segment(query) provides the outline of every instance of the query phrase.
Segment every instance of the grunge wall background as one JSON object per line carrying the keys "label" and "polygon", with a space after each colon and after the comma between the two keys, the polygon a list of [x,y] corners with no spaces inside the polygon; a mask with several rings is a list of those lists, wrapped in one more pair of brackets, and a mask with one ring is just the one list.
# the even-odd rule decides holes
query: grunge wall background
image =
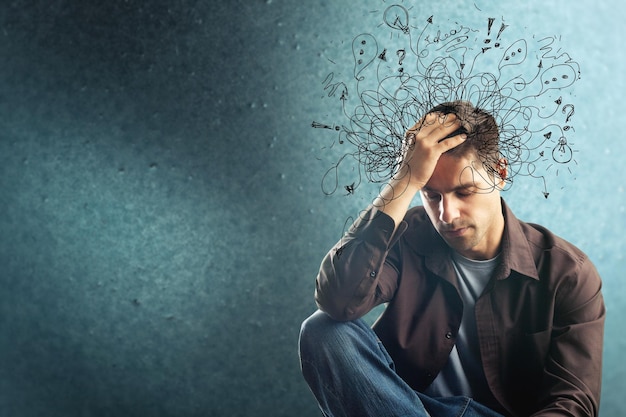
{"label": "grunge wall background", "polygon": [[[328,58],[353,60],[345,48],[357,34],[379,25],[384,2],[371,0],[366,2],[265,0],[237,1],[132,1],[17,0],[0,4],[0,378],[0,416],[179,416],[319,416],[317,408],[299,373],[296,344],[300,322],[313,311],[313,280],[323,254],[341,235],[346,220],[371,200],[372,189],[364,185],[356,193],[322,193],[321,178],[341,154],[327,148],[334,140],[326,131],[311,128],[312,121],[332,120],[334,112],[321,85],[333,65]],[[520,180],[505,196],[520,218],[546,225],[587,252],[603,276],[608,310],[602,416],[620,416],[626,371],[622,357],[626,342],[620,318],[626,314],[624,271],[624,174],[621,102],[626,90],[621,72],[626,63],[622,25],[623,5],[618,2],[500,2],[495,6],[458,0],[429,4],[399,0],[415,14],[470,20],[473,25],[486,25],[485,15],[505,19],[510,27],[530,35],[558,35],[581,66],[582,76],[576,90],[577,175],[561,178],[547,200],[533,182]]]}

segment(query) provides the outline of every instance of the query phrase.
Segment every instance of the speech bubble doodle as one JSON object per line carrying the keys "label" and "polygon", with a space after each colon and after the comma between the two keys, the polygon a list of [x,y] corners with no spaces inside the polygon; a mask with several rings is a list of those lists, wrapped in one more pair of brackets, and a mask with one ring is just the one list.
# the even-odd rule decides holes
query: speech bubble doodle
{"label": "speech bubble doodle", "polygon": [[541,93],[551,89],[562,89],[571,85],[575,82],[577,74],[575,69],[571,66],[567,64],[561,64],[550,67],[543,72],[540,77],[542,85]]}
{"label": "speech bubble doodle", "polygon": [[499,65],[499,69],[509,65],[518,65],[523,62],[526,58],[527,54],[527,45],[526,40],[520,39],[507,48],[501,60]]}
{"label": "speech bubble doodle", "polygon": [[365,77],[360,75],[364,69],[368,67],[378,56],[378,46],[376,40],[372,34],[363,33],[354,38],[352,45],[352,49],[355,63],[354,72],[354,77],[361,82]]}
{"label": "speech bubble doodle", "polygon": [[[518,33],[498,18],[486,16],[479,28],[458,20],[412,19],[415,8],[406,8],[397,0],[387,0],[388,6],[371,12],[380,13],[382,18],[376,27],[362,30],[345,49],[345,61],[355,67],[346,74],[347,82],[327,78],[322,85],[327,96],[338,96],[342,93],[342,116],[346,121],[312,122],[314,128],[339,131],[342,156],[340,162],[324,181],[324,188],[331,192],[342,185],[351,194],[363,178],[376,184],[388,180],[397,169],[403,154],[402,143],[408,129],[435,105],[453,101],[468,101],[493,115],[499,130],[499,154],[508,160],[507,184],[512,185],[514,176],[525,175],[544,180],[544,196],[548,195],[545,173],[572,172],[577,150],[567,136],[575,133],[570,123],[573,116],[573,105],[566,105],[562,98],[555,99],[579,78],[578,64],[558,46],[560,37],[541,38],[535,35],[512,38]],[[560,125],[552,124],[551,118],[563,112]],[[485,152],[479,155],[491,164],[492,154]],[[415,20],[422,26],[411,25]],[[348,88],[352,94],[347,101]]]}

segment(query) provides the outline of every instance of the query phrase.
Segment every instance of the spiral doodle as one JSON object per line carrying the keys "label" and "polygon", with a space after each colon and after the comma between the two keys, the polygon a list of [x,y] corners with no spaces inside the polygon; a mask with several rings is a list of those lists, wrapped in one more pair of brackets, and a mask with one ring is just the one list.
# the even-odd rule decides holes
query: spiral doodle
{"label": "spiral doodle", "polygon": [[[331,71],[322,83],[329,98],[341,100],[341,120],[323,123],[314,121],[311,126],[334,131],[345,152],[327,172],[322,181],[322,190],[329,195],[344,187],[352,196],[364,177],[368,182],[379,183],[388,181],[398,167],[406,131],[429,110],[441,103],[462,100],[467,101],[493,115],[498,125],[500,156],[506,158],[508,165],[507,185],[511,186],[516,176],[525,175],[541,180],[543,195],[547,198],[549,194],[547,177],[558,176],[562,169],[571,174],[577,151],[569,137],[574,131],[571,121],[574,114],[574,103],[563,101],[563,95],[580,77],[580,66],[557,45],[560,39],[556,36],[522,39],[507,39],[509,24],[494,17],[487,17],[485,27],[478,29],[458,22],[438,21],[435,15],[414,24],[410,12],[401,4],[387,6],[382,14],[381,35],[363,31],[353,39],[351,55],[354,61],[354,75],[343,79]],[[342,170],[339,166],[352,162],[358,169]]]}

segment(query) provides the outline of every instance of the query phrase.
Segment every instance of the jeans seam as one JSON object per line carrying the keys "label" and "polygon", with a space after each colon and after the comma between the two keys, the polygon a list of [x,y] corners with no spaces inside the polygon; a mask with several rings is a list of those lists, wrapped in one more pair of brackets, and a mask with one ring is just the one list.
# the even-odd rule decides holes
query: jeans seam
{"label": "jeans seam", "polygon": [[468,408],[472,398],[466,397],[464,407],[462,407],[462,408],[457,416],[457,417],[461,417],[464,415]]}

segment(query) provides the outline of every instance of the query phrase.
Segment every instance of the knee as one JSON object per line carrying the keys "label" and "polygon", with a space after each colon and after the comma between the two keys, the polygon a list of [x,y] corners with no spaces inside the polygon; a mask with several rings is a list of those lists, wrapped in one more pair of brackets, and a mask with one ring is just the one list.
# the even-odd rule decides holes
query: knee
{"label": "knee", "polygon": [[300,352],[306,355],[315,352],[326,352],[334,350],[340,346],[345,349],[359,339],[361,339],[372,330],[360,320],[343,322],[334,320],[328,315],[322,311],[318,310],[304,321],[301,326],[299,340]]}
{"label": "knee", "polygon": [[322,311],[318,310],[302,322],[299,338],[301,346],[306,346],[310,344],[319,342],[327,339],[328,333],[332,331],[332,328],[336,326],[336,322],[332,318]]}
{"label": "knee", "polygon": [[340,338],[341,328],[345,327],[345,323],[337,322],[321,310],[318,310],[306,319],[304,321],[301,326],[299,338],[299,349],[300,357],[303,362],[318,362],[320,359],[335,355],[339,343],[336,341]]}

